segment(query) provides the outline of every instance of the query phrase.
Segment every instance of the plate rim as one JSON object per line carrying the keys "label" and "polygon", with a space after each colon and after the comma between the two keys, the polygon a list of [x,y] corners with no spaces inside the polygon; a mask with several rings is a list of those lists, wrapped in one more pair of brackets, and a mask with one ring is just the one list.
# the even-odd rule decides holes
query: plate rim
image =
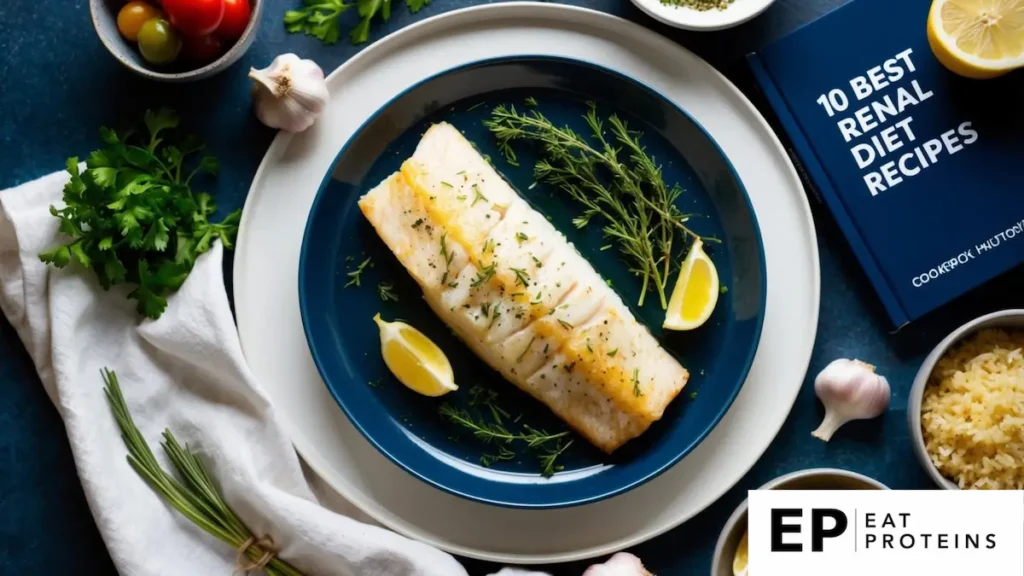
{"label": "plate rim", "polygon": [[[565,56],[536,54],[516,54],[479,59],[454,66],[426,77],[408,86],[382,104],[355,129],[336,154],[318,188],[305,223],[299,257],[298,281],[299,310],[306,342],[323,383],[332,397],[355,428],[378,452],[404,471],[433,487],[459,497],[484,504],[510,508],[535,510],[568,508],[593,503],[628,492],[654,479],[677,464],[701,444],[719,424],[740,393],[750,373],[760,342],[767,305],[767,265],[763,240],[757,216],[745,186],[732,162],[715,139],[703,125],[680,105],[674,102],[649,85],[627,73],[615,70],[599,64]],[[324,192],[332,178],[335,166],[361,132],[398,100],[410,92],[428,83],[451,74],[477,67],[517,61],[539,61],[557,62],[592,68],[602,73],[617,77],[646,91],[675,110],[695,126],[715,149],[738,184],[754,230],[761,274],[756,278],[760,284],[758,309],[749,348],[742,353],[742,366],[738,372],[738,383],[732,384],[732,390],[704,429],[686,447],[660,463],[652,470],[630,480],[626,484],[588,496],[560,502],[513,502],[481,497],[455,489],[411,467],[392,453],[368,432],[352,407],[348,406],[332,384],[322,365],[320,354],[327,350],[318,350],[311,333],[311,311],[304,295],[305,277],[309,263],[307,259],[313,216],[324,197]]]}
{"label": "plate rim", "polygon": [[[463,21],[475,18],[483,22],[511,19],[535,25],[557,26],[559,31],[575,31],[581,26],[615,32],[633,42],[645,42],[662,50],[674,51],[718,81],[721,91],[735,100],[736,111],[748,117],[744,120],[765,139],[765,150],[780,161],[779,176],[797,189],[791,194],[803,233],[810,241],[805,245],[801,260],[806,259],[810,301],[804,320],[808,342],[801,354],[794,353],[794,361],[802,383],[810,364],[820,311],[821,281],[817,236],[809,202],[798,173],[777,135],[747,97],[720,72],[685,48],[638,24],[604,12],[576,6],[527,1],[481,5],[450,11],[412,24],[374,44],[401,49],[406,37],[432,33],[430,28],[439,28],[444,19]],[[536,552],[498,552],[486,550],[486,545],[453,543],[440,533],[418,525],[387,509],[370,494],[362,494],[347,477],[331,477],[332,465],[294,421],[278,417],[280,425],[286,430],[303,459],[322,481],[374,520],[400,533],[462,556],[496,562],[531,564],[575,561],[603,555],[635,545],[660,535],[692,518],[715,502],[742,478],[759,461],[785,422],[801,388],[798,384],[786,400],[786,414],[756,449],[756,458],[740,467],[735,478],[725,483],[702,503],[669,519],[651,520],[642,531],[609,538],[585,548]],[[281,132],[270,145],[253,178],[240,225],[239,240],[247,239],[252,217],[250,205],[259,194],[251,193],[269,178],[267,174],[289,151],[295,135]],[[236,308],[242,312],[249,298],[243,280],[247,269],[245,241],[237,245],[233,273]],[[335,69],[327,78],[334,83],[351,69],[356,71],[379,50],[366,49],[360,52]],[[240,313],[237,317],[243,354],[250,337],[249,325],[259,322]]]}

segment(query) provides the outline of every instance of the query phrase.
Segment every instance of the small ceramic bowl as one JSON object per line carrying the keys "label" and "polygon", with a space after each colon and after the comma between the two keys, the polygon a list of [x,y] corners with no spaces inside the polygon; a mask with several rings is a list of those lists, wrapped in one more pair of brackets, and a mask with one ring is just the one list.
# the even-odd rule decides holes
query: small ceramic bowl
{"label": "small ceramic bowl", "polygon": [[[761,486],[758,490],[888,490],[887,486],[871,478],[857,473],[839,469],[820,468],[798,471],[778,477]],[[748,502],[744,500],[725,523],[716,545],[713,557],[711,576],[733,576],[732,565],[736,550],[743,535],[747,530],[747,522]]]}
{"label": "small ceramic bowl", "polygon": [[987,328],[1024,328],[1024,309],[1010,309],[996,312],[980,317],[961,326],[940,342],[925,359],[916,376],[909,394],[907,413],[914,451],[921,465],[936,484],[943,489],[952,490],[959,489],[956,484],[941,474],[932,462],[927,452],[921,426],[921,408],[925,386],[937,362],[952,346],[979,330]]}
{"label": "small ceramic bowl", "polygon": [[219,57],[215,60],[199,67],[189,67],[189,64],[180,60],[169,65],[161,66],[150,64],[143,58],[136,44],[125,40],[120,34],[117,28],[117,14],[127,0],[89,0],[92,21],[97,34],[108,51],[120,62],[129,69],[143,77],[166,82],[184,82],[198,80],[212,76],[228,68],[242,56],[250,46],[255,38],[265,0],[250,0],[251,12],[250,20],[242,36]]}
{"label": "small ceramic bowl", "polygon": [[725,9],[698,10],[688,7],[664,3],[660,0],[632,0],[635,5],[650,16],[670,26],[683,29],[701,31],[709,31],[720,30],[736,26],[754,18],[767,9],[776,0],[733,0]]}

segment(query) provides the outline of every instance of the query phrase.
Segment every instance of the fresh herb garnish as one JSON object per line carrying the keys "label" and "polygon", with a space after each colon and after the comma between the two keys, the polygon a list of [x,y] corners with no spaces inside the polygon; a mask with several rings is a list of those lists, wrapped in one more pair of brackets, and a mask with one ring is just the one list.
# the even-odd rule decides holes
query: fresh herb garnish
{"label": "fresh herb garnish", "polygon": [[476,288],[482,285],[496,275],[496,263],[492,262],[479,270],[474,280],[471,284],[471,287]]}
{"label": "fresh herb garnish", "polygon": [[503,418],[510,418],[509,412],[497,405],[498,392],[479,385],[475,385],[469,390],[470,398],[469,406],[474,407],[478,407],[482,406],[488,408],[494,420],[499,424],[503,423]]}
{"label": "fresh herb garnish", "polygon": [[[673,247],[678,233],[697,239],[697,234],[686,226],[687,217],[674,205],[684,190],[677,185],[669,188],[663,180],[661,168],[640,143],[641,133],[629,130],[628,125],[613,114],[608,119],[612,140],[606,137],[605,122],[598,117],[596,105],[592,103],[584,117],[591,133],[592,143],[568,127],[558,127],[535,109],[520,114],[514,107],[497,106],[485,124],[494,136],[501,152],[513,163],[517,159],[511,144],[517,140],[535,141],[539,145],[544,158],[536,163],[534,171],[535,179],[556,185],[584,206],[584,212],[572,221],[576,227],[583,228],[596,216],[604,219],[603,234],[614,239],[633,273],[642,278],[642,288],[638,304],[642,306],[648,289],[656,290],[663,310],[668,305],[665,291],[673,259]],[[707,237],[704,241],[718,241]]]}
{"label": "fresh herb garnish", "polygon": [[524,270],[517,268],[509,268],[515,274],[516,280],[516,285],[522,284],[524,287],[528,287],[530,279],[528,275]]}
{"label": "fresh herb garnish", "polygon": [[219,162],[212,156],[203,156],[196,164],[188,160],[205,147],[194,135],[175,139],[172,131],[180,124],[177,114],[167,109],[146,112],[144,116],[145,131],[141,135],[131,132],[121,135],[107,128],[99,129],[103,147],[92,152],[86,162],[87,169],[80,172],[78,158],[69,158],[65,166],[70,178],[63,190],[64,208],[50,207],[50,213],[60,220],[59,231],[70,240],[39,254],[40,260],[61,269],[73,261],[93,271],[104,290],[122,283],[137,284],[127,297],[136,301],[136,310],[146,317],[157,318],[166,310],[167,298],[183,284],[199,255],[208,250],[218,237],[227,249],[233,246],[241,211],[234,211],[217,224],[208,219],[217,210],[210,194],[192,191],[192,180],[200,174],[216,174]]}
{"label": "fresh herb garnish", "polygon": [[394,287],[392,282],[380,282],[378,285],[378,292],[380,299],[384,302],[392,301],[397,302],[400,298],[393,292]]}
{"label": "fresh herb garnish", "polygon": [[128,451],[127,462],[143,480],[175,509],[198,527],[236,550],[241,550],[249,562],[238,567],[242,571],[260,564],[267,576],[302,576],[302,573],[277,556],[268,537],[257,537],[226,503],[212,476],[198,455],[186,445],[182,446],[170,430],[164,430],[161,445],[177,476],[173,476],[161,467],[148,444],[134,422],[124,398],[115,373],[105,368],[101,373],[105,385],[104,392]]}
{"label": "fresh herb garnish", "polygon": [[564,328],[568,330],[572,330],[574,328],[572,324],[562,319],[558,319],[558,323]]}
{"label": "fresh herb garnish", "polygon": [[[370,25],[377,14],[381,14],[381,19],[386,22],[390,19],[392,0],[358,0],[350,3],[343,0],[304,0],[302,8],[285,12],[284,19],[285,28],[290,33],[303,33],[316,38],[327,44],[335,44],[340,36],[340,16],[355,5],[361,21],[349,33],[350,40],[354,45],[368,42]],[[414,14],[430,3],[430,0],[404,0],[410,12]]]}
{"label": "fresh herb garnish", "polygon": [[361,287],[361,276],[367,267],[372,266],[372,262],[370,257],[368,257],[357,265],[356,269],[348,272],[347,275],[350,279],[342,288],[347,288],[353,285],[357,287]]}
{"label": "fresh herb garnish", "polygon": [[612,357],[613,357],[617,354],[618,350],[618,348],[616,348],[607,352],[607,356]]}
{"label": "fresh herb garnish", "polygon": [[634,368],[632,377],[633,389],[634,396],[639,397],[644,396],[640,389],[639,372],[639,368]]}
{"label": "fresh herb garnish", "polygon": [[[504,445],[506,449],[514,442],[523,442],[529,448],[541,451],[539,457],[542,475],[548,477],[561,470],[561,466],[555,465],[558,458],[572,442],[564,443],[560,440],[569,435],[568,431],[552,434],[523,424],[521,431],[514,432],[497,422],[492,423],[474,415],[467,410],[458,408],[446,403],[440,406],[439,412],[442,417],[455,424],[471,430],[474,436],[485,443],[494,443],[500,447]],[[480,462],[488,461],[488,465],[496,460],[490,454]]]}
{"label": "fresh herb garnish", "polygon": [[441,181],[441,185],[447,188],[453,188],[455,187],[451,184],[445,181]]}
{"label": "fresh herb garnish", "polygon": [[694,391],[689,394],[689,398],[691,401],[696,399],[698,396],[698,392],[696,391]]}
{"label": "fresh herb garnish", "polygon": [[423,218],[419,218],[410,226],[414,229],[418,228],[424,224],[424,220]]}
{"label": "fresh herb garnish", "polygon": [[440,252],[445,264],[445,270],[441,279],[441,285],[446,285],[448,277],[450,265],[454,257],[454,253],[449,251],[446,240],[447,230],[441,234],[440,241]]}
{"label": "fresh herb garnish", "polygon": [[529,240],[529,238],[525,233],[521,232],[517,232],[515,236],[516,239],[519,244],[521,244],[524,242]]}
{"label": "fresh herb garnish", "polygon": [[536,336],[533,336],[519,356],[516,359],[516,363],[520,363],[528,352],[532,346],[536,339]]}
{"label": "fresh herb garnish", "polygon": [[474,198],[472,202],[471,201],[471,206],[475,206],[478,201],[485,201],[485,202],[489,201],[481,192],[478,184],[474,183],[472,186],[474,193]]}

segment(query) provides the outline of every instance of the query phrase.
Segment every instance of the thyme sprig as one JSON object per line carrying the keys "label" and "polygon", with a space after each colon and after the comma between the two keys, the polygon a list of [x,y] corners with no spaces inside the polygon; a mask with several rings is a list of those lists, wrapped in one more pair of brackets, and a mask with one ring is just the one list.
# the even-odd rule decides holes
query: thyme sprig
{"label": "thyme sprig", "polygon": [[[568,435],[568,431],[553,434],[524,424],[521,431],[513,432],[506,427],[497,413],[491,412],[495,416],[496,422],[489,422],[465,409],[447,403],[440,406],[439,412],[442,417],[455,424],[471,430],[474,436],[485,443],[497,445],[499,451],[497,455],[484,453],[480,460],[483,465],[488,466],[495,461],[513,459],[515,454],[510,447],[514,442],[523,442],[528,448],[537,450],[541,468],[541,475],[548,478],[563,468],[555,463],[558,457],[566,450],[571,442],[566,443],[562,440]],[[494,397],[489,395],[476,395],[473,400],[479,405],[483,405],[493,409]],[[508,412],[500,411],[507,418]]]}
{"label": "thyme sprig", "polygon": [[[136,473],[142,478],[174,508],[204,531],[236,549],[250,543],[243,553],[251,562],[262,564],[263,557],[268,551],[261,543],[267,539],[259,539],[238,517],[226,503],[201,460],[187,445],[182,446],[168,429],[163,432],[162,446],[181,481],[163,470],[133,420],[123,396],[115,372],[105,368],[101,373],[105,386],[104,391],[128,451],[127,460]],[[264,570],[268,576],[302,576],[302,573],[283,560],[275,556],[265,565]]]}
{"label": "thyme sprig", "polygon": [[[676,201],[684,191],[679,185],[667,186],[661,168],[645,150],[641,142],[642,133],[630,130],[627,124],[614,114],[608,117],[611,138],[606,135],[605,121],[598,117],[595,103],[590,103],[584,118],[591,133],[590,141],[567,126],[556,126],[535,108],[519,114],[514,106],[497,106],[485,124],[495,138],[499,149],[508,160],[517,161],[512,143],[520,139],[539,143],[543,158],[535,164],[534,175],[537,180],[555,185],[584,206],[584,212],[572,221],[577,228],[584,228],[596,216],[604,220],[603,234],[616,241],[632,272],[643,280],[638,304],[642,306],[649,288],[656,291],[663,309],[667,307],[666,288],[672,266],[673,246],[679,234],[694,239],[701,237],[687,226],[688,216],[678,209]],[[703,238],[705,242],[718,242],[713,238]]]}

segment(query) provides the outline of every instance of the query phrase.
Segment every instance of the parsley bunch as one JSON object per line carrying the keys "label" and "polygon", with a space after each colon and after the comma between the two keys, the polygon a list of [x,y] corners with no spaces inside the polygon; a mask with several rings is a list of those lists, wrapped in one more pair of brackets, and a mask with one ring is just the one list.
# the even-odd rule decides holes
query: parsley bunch
{"label": "parsley bunch", "polygon": [[103,289],[127,282],[137,286],[127,297],[137,302],[137,311],[147,317],[158,318],[167,306],[166,297],[180,287],[191,270],[198,255],[208,250],[215,239],[220,238],[226,247],[231,247],[238,229],[240,210],[232,213],[219,223],[210,222],[208,217],[216,211],[210,194],[193,192],[189,185],[199,174],[216,174],[219,162],[212,156],[203,156],[196,163],[189,160],[205,147],[195,136],[188,136],[170,143],[169,134],[180,122],[172,110],[163,109],[157,112],[147,111],[144,118],[145,134],[128,133],[121,136],[106,127],[99,131],[104,147],[92,152],[86,162],[87,169],[80,172],[77,157],[68,158],[67,168],[70,178],[63,191],[64,208],[49,207],[51,214],[60,219],[60,230],[70,240],[38,255],[41,260],[61,269],[73,261],[94,271]]}
{"label": "parsley bunch", "polygon": [[[301,32],[314,37],[327,44],[333,44],[337,42],[341,33],[339,20],[341,15],[355,5],[361,21],[349,32],[350,41],[354,44],[362,44],[369,40],[369,28],[375,16],[379,13],[384,22],[390,20],[392,0],[358,0],[348,3],[343,0],[304,0],[304,6],[299,9],[287,11],[284,16],[285,29],[290,33]],[[413,15],[430,3],[430,0],[405,0],[406,5]]]}

